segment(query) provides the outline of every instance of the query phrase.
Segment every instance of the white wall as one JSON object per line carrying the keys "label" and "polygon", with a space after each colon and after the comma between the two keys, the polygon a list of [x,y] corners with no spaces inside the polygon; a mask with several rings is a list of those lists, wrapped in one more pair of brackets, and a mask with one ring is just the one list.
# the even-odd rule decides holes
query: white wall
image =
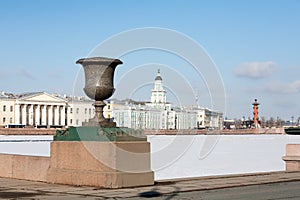
{"label": "white wall", "polygon": [[[0,126],[4,126],[8,124],[12,124],[15,123],[15,119],[14,115],[15,115],[14,111],[15,109],[14,104],[14,100],[8,99],[0,99]],[[4,105],[5,107],[5,112],[3,109]],[[13,110],[11,112],[11,106]],[[4,120],[5,117],[5,122]]]}
{"label": "white wall", "polygon": [[83,121],[84,122],[86,122],[90,119],[93,118],[95,114],[95,110],[92,101],[72,101],[68,103],[67,118],[67,125],[70,126],[82,126]]}

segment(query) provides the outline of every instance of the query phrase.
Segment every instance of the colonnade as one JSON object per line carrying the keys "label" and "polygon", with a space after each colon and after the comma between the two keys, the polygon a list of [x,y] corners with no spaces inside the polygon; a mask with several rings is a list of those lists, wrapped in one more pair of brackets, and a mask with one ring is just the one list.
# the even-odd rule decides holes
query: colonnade
{"label": "colonnade", "polygon": [[16,113],[15,122],[16,124],[20,124],[32,126],[65,126],[66,124],[66,106],[64,105],[53,105],[31,104],[17,104],[15,108],[15,115]]}

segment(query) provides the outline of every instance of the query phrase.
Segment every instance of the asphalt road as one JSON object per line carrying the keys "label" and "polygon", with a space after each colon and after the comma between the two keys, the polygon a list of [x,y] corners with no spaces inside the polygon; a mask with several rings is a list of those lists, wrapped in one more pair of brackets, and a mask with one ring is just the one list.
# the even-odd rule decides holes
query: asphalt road
{"label": "asphalt road", "polygon": [[251,186],[246,186],[230,188],[213,190],[209,190],[188,192],[178,193],[166,195],[161,195],[154,191],[139,195],[146,197],[141,197],[125,198],[128,200],[150,199],[153,200],[174,200],[178,199],[183,200],[193,199],[206,200],[300,200],[300,181],[294,181],[292,182],[288,182],[268,184]]}

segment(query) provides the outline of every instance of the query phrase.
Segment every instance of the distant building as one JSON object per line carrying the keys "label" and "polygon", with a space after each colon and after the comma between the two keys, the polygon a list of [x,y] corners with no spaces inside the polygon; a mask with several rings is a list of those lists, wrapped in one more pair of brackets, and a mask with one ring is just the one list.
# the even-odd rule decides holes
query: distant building
{"label": "distant building", "polygon": [[[198,106],[186,107],[172,107],[171,103],[167,102],[167,93],[163,87],[163,81],[159,69],[154,82],[154,87],[151,91],[151,102],[139,102],[131,100],[108,100],[107,104],[104,108],[104,116],[116,122],[117,126],[122,127],[127,127],[135,129],[222,129],[223,119],[222,113]],[[95,102],[85,97],[71,97],[63,96],[41,92],[34,92],[15,95],[2,92],[0,95],[0,126],[5,127],[36,127],[59,128],[71,126],[82,126],[83,122],[86,122],[95,115],[95,110],[93,104]]]}
{"label": "distant building", "polygon": [[94,109],[92,105],[92,101],[83,98],[79,99],[70,98],[62,97],[58,95],[53,95],[43,92],[37,92],[25,93],[16,95],[12,94],[7,94],[2,92],[0,96],[0,105],[1,113],[0,118],[0,126],[5,127],[45,127],[56,128],[68,126],[81,126],[83,122],[90,118],[89,117],[94,115]]}
{"label": "distant building", "polygon": [[164,128],[163,121],[163,115],[161,111],[152,107],[147,106],[139,104],[135,102],[129,101],[118,101],[112,100],[107,103],[107,104],[104,109],[104,116],[108,118],[110,116],[117,124],[117,126],[122,127],[127,127],[137,129],[162,129],[163,126]]}
{"label": "distant building", "polygon": [[118,126],[139,129],[203,129],[207,128],[214,129],[222,129],[223,119],[223,114],[206,108],[196,107],[186,108],[188,107],[172,107],[171,103],[167,103],[166,92],[163,87],[163,80],[159,69],[154,82],[154,87],[151,91],[151,102],[138,102],[131,100],[126,100],[122,101],[116,100],[109,100],[104,109],[104,116],[116,122]]}
{"label": "distant building", "polygon": [[0,119],[0,126],[6,126],[4,125],[15,123],[15,100],[4,93],[2,92],[0,95],[0,114],[1,112]]}
{"label": "distant building", "polygon": [[93,105],[94,101],[91,100],[85,97],[67,97],[67,123],[65,123],[69,126],[82,126],[83,121],[84,122],[88,122],[88,120],[94,117],[95,113],[95,109]]}
{"label": "distant building", "polygon": [[223,122],[224,129],[236,129],[236,124],[235,120],[231,119],[225,119]]}

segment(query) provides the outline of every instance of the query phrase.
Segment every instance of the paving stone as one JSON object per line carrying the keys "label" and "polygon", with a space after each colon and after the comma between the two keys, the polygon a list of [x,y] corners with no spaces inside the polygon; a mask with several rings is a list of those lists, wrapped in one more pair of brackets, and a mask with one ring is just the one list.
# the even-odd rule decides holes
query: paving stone
{"label": "paving stone", "polygon": [[76,197],[76,199],[93,199],[116,198],[135,197],[143,195],[169,194],[187,191],[212,190],[213,189],[243,186],[250,185],[256,185],[268,183],[275,183],[279,182],[300,180],[300,172],[287,173],[283,172],[274,172],[276,173],[246,175],[203,178],[182,181],[182,180],[177,181],[161,182],[153,186],[117,189],[104,189],[92,187],[78,187],[72,186],[51,184],[4,178],[0,178],[0,196],[11,195],[15,194],[35,196],[31,198],[50,199],[71,199]]}

